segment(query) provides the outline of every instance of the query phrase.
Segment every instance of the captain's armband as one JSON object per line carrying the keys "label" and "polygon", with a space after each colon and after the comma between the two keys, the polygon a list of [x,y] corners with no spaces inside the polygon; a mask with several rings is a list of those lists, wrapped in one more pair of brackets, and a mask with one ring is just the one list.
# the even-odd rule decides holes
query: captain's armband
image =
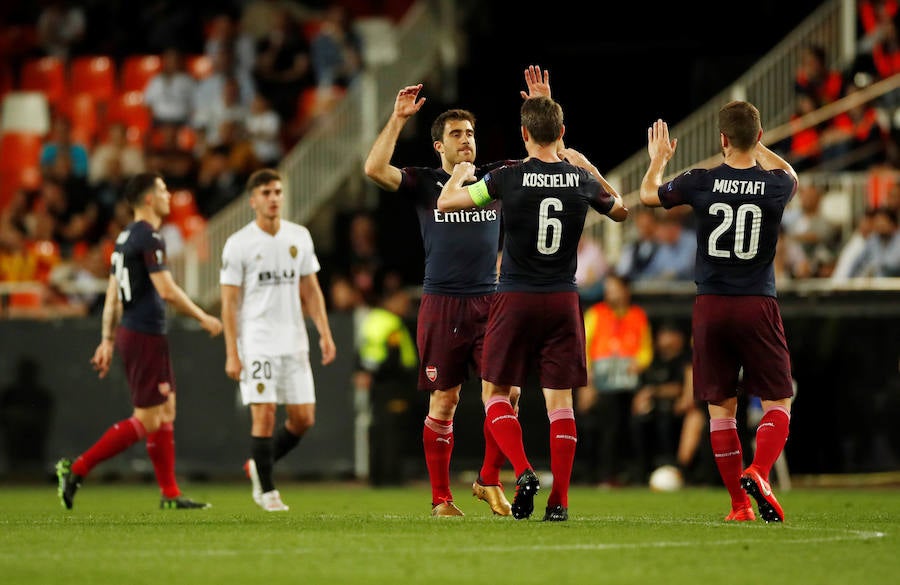
{"label": "captain's armband", "polygon": [[482,207],[490,203],[492,199],[483,180],[480,180],[475,183],[468,185],[467,189],[473,201],[478,207]]}

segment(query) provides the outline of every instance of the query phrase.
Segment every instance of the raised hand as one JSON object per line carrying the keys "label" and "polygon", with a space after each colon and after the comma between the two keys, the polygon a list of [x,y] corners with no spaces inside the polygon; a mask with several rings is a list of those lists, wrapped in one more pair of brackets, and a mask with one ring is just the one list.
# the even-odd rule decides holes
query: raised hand
{"label": "raised hand", "polygon": [[424,97],[417,99],[419,93],[423,86],[423,83],[411,86],[406,86],[399,91],[395,101],[394,112],[395,115],[402,118],[409,118],[420,110],[426,101]]}
{"label": "raised hand", "polygon": [[657,119],[648,130],[648,152],[651,159],[662,158],[663,161],[668,161],[673,156],[677,146],[677,139],[670,140],[668,126],[662,119]]}
{"label": "raised hand", "polygon": [[551,97],[551,91],[549,81],[549,70],[542,71],[540,66],[535,65],[531,65],[524,72],[526,84],[528,91],[520,91],[520,94],[523,99],[526,99],[540,96]]}

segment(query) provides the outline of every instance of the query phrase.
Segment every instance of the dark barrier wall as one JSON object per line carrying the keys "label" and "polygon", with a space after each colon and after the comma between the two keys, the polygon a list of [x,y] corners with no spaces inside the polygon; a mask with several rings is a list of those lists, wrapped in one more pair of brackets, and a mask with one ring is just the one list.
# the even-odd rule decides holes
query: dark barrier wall
{"label": "dark barrier wall", "polygon": [[[50,466],[59,456],[74,456],[89,447],[113,423],[129,416],[132,408],[118,355],[109,376],[99,381],[89,362],[99,339],[99,319],[48,322],[0,321],[0,431],[0,471],[10,477]],[[193,475],[238,473],[249,452],[250,417],[246,407],[242,406],[236,383],[224,374],[224,338],[213,339],[190,323],[176,319],[171,321],[170,342],[177,384],[178,414],[175,425],[178,472]],[[327,367],[320,366],[317,341],[313,330],[313,364],[318,401],[319,423],[282,465],[284,471],[301,475],[343,475],[353,471],[353,409],[349,378],[353,363],[351,318],[339,315],[332,318],[332,326],[339,348],[337,361]],[[123,454],[97,467],[96,474],[152,472],[142,441]],[[34,379],[17,382],[24,361],[34,363]]]}
{"label": "dark barrier wall", "polygon": [[[823,300],[788,296],[781,301],[798,387],[786,453],[792,473],[838,473],[900,469],[900,331],[900,297],[895,293],[877,298],[862,296]],[[130,403],[119,362],[106,380],[98,380],[89,363],[99,336],[99,321],[92,319],[51,322],[0,321],[0,446],[0,473],[7,477],[28,471],[47,471],[58,456],[77,454],[89,446],[109,425],[130,415]],[[170,336],[178,386],[176,433],[179,472],[190,475],[237,475],[249,449],[249,415],[240,403],[236,385],[224,375],[224,340],[210,338],[187,322],[174,319]],[[316,427],[279,468],[281,474],[333,477],[351,475],[354,469],[353,340],[352,317],[338,313],[331,318],[339,354],[337,362],[325,368],[319,364],[316,333],[311,329],[318,402]],[[454,471],[477,470],[481,463],[483,413],[477,381],[466,383],[455,423]],[[525,387],[520,409],[528,453],[534,465],[548,468],[548,425],[542,395],[533,379]],[[407,394],[410,406],[405,419],[398,419],[397,430],[405,435],[403,456],[406,477],[426,477],[421,448],[421,424],[428,398],[410,388]],[[689,322],[692,297],[637,297],[655,323],[664,318]],[[127,453],[99,466],[96,473],[151,473],[142,442]],[[33,372],[32,379],[17,385],[18,371]]]}

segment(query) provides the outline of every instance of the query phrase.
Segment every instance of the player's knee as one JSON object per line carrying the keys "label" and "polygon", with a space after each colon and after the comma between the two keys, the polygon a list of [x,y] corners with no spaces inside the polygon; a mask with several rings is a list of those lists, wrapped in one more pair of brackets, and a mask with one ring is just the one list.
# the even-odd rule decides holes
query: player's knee
{"label": "player's knee", "polygon": [[293,434],[298,436],[302,435],[315,425],[315,415],[312,413],[304,413],[289,417],[286,423],[287,429]]}

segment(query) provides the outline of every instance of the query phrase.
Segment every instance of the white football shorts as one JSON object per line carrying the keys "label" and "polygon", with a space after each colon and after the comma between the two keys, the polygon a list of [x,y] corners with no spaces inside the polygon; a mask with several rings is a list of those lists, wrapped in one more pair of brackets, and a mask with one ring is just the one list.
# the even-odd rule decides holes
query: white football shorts
{"label": "white football shorts", "polygon": [[298,354],[273,356],[254,354],[243,357],[240,387],[243,404],[260,403],[293,404],[308,404],[315,403],[314,381],[307,351]]}

